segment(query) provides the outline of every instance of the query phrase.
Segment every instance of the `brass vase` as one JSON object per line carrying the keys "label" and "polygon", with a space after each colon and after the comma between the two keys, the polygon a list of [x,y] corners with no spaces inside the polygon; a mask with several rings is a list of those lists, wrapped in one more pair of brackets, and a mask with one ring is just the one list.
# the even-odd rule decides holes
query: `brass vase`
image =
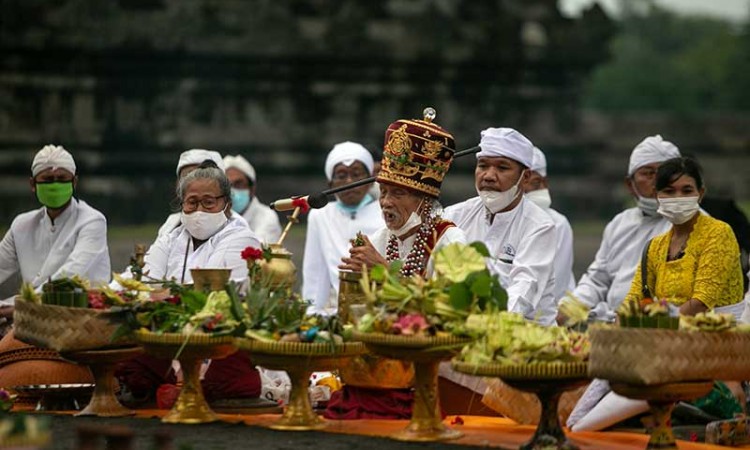
{"label": "brass vase", "polygon": [[264,342],[244,338],[236,340],[239,348],[248,352],[253,361],[268,369],[286,371],[290,378],[292,385],[289,402],[281,418],[269,427],[273,429],[289,431],[302,431],[322,429],[327,425],[325,421],[317,416],[312,409],[309,399],[308,386],[312,372],[334,370],[348,358],[361,354],[364,350],[364,346],[358,342],[352,342],[341,344],[321,343],[283,342]]}
{"label": "brass vase", "polygon": [[[270,244],[271,256],[268,261],[262,259],[258,261],[261,267],[260,278],[268,285],[271,290],[276,290],[288,288],[291,289],[294,285],[296,281],[296,268],[291,258],[292,253],[287,250],[280,244]],[[248,264],[253,264],[253,261],[249,261]]]}
{"label": "brass vase", "polygon": [[231,273],[231,269],[224,269],[217,268],[213,269],[190,269],[191,274],[193,281],[195,290],[202,291],[219,291],[224,290],[230,278]]}
{"label": "brass vase", "polygon": [[389,335],[381,333],[355,333],[355,339],[364,342],[371,352],[389,358],[411,361],[414,365],[415,377],[415,395],[411,420],[407,427],[390,437],[398,440],[427,442],[457,439],[463,434],[444,425],[441,418],[438,389],[438,367],[440,362],[449,359],[461,350],[463,346],[471,342],[470,339],[451,336],[435,337],[423,337],[396,335]]}
{"label": "brass vase", "polygon": [[232,336],[215,336],[195,333],[191,335],[176,333],[169,333],[159,334],[141,330],[136,332],[136,337],[147,353],[159,358],[170,359],[178,359],[183,373],[183,385],[176,403],[167,415],[162,418],[162,422],[169,423],[195,424],[212,422],[219,419],[210,408],[204,397],[200,380],[200,368],[204,359],[222,359],[234,353],[237,349]]}

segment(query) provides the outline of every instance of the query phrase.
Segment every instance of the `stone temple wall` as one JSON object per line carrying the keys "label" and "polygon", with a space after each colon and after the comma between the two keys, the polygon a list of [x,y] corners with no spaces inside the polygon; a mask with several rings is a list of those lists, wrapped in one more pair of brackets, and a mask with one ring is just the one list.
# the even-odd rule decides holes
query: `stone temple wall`
{"label": "stone temple wall", "polygon": [[[395,119],[419,117],[425,105],[438,109],[437,123],[454,133],[459,149],[477,145],[480,130],[489,126],[516,126],[548,154],[556,205],[574,217],[606,217],[619,208],[623,197],[619,188],[631,147],[646,135],[659,132],[702,159],[717,187],[742,198],[749,198],[748,183],[732,170],[748,160],[750,118],[707,116],[690,120],[663,116],[608,117],[582,111],[578,105],[580,87],[593,67],[607,59],[607,41],[616,28],[597,6],[575,21],[561,17],[554,0],[387,0],[374,2],[351,0],[122,0],[106,2],[95,0],[5,0],[0,5],[0,28],[0,220],[7,224],[16,213],[37,206],[28,189],[28,168],[34,152],[49,142],[71,149],[80,167],[80,195],[105,213],[114,225],[161,222],[170,204],[177,155],[188,148],[210,148],[226,154],[242,153],[259,172],[259,195],[266,201],[325,188],[322,164],[331,145],[344,140],[360,141],[373,151],[382,145],[383,130]],[[449,204],[472,194],[472,157],[457,162],[444,187],[444,201]]]}

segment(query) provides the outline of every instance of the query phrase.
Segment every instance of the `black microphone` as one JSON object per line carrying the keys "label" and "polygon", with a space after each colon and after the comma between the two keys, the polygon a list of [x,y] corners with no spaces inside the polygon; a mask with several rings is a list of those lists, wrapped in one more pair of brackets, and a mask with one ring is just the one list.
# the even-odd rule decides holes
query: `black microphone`
{"label": "black microphone", "polygon": [[296,209],[295,200],[299,201],[301,199],[306,201],[310,207],[310,208],[317,209],[324,207],[328,202],[327,195],[321,192],[302,197],[295,197],[278,200],[270,204],[271,208],[277,211],[286,211]]}

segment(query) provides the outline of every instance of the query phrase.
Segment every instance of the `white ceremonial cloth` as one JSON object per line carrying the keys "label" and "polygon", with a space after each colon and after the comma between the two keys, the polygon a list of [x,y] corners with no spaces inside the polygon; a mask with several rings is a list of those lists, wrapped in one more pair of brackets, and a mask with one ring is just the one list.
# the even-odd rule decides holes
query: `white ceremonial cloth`
{"label": "white ceremonial cloth", "polygon": [[[247,263],[241,256],[241,252],[248,246],[260,248],[261,244],[259,239],[242,218],[233,216],[226,225],[195,250],[191,237],[182,224],[167,234],[159,236],[146,253],[144,260],[145,264],[143,272],[153,279],[166,279],[175,278],[177,282],[192,283],[190,268],[227,268],[232,270],[231,279],[240,282],[244,281],[248,274]],[[182,277],[184,267],[184,282]],[[187,261],[185,257],[187,251]]]}
{"label": "white ceremonial cloth", "polygon": [[357,211],[354,217],[340,208],[333,202],[320,209],[312,209],[308,216],[303,266],[303,285],[302,292],[304,300],[311,302],[308,314],[336,315],[338,306],[339,276],[338,266],[342,264],[341,258],[349,255],[350,239],[354,239],[360,231],[372,240],[373,234],[384,226],[381,209],[377,201],[372,201]]}
{"label": "white ceremonial cloth", "polygon": [[557,300],[554,296],[555,283],[554,278],[554,262],[556,255],[556,239],[555,224],[550,215],[538,206],[524,198],[513,210],[496,214],[491,224],[487,210],[479,197],[475,197],[468,200],[448,207],[443,215],[465,231],[468,242],[481,241],[487,246],[491,256],[488,260],[488,266],[491,272],[498,275],[501,283],[508,293],[508,310],[519,313],[529,320],[534,320],[543,325],[550,325],[554,323],[557,312]]}
{"label": "white ceremonial cloth", "polygon": [[[456,226],[446,229],[436,243],[428,262],[425,273],[426,277],[432,277],[434,270],[433,254],[441,248],[452,243],[468,243],[466,235],[463,230]],[[382,227],[371,239],[373,245],[378,252],[385,257],[388,241],[392,233],[388,228]],[[416,233],[403,240],[398,240],[399,260],[405,260],[412,248],[416,239]]]}
{"label": "white ceremonial cloth", "polygon": [[572,228],[567,218],[562,214],[550,207],[545,210],[554,221],[557,238],[556,256],[554,261],[555,267],[555,290],[554,298],[558,301],[565,296],[568,292],[572,292],[575,288],[575,277],[573,272],[574,254],[574,241]]}
{"label": "white ceremonial cloth", "polygon": [[282,233],[282,227],[277,213],[268,206],[260,202],[257,197],[253,197],[249,205],[246,209],[242,216],[247,222],[249,226],[258,236],[262,242],[270,244],[276,242]]}
{"label": "white ceremonial cloth", "polygon": [[669,230],[671,224],[661,216],[645,216],[637,206],[625,210],[617,215],[606,225],[600,246],[593,261],[579,281],[574,291],[574,295],[591,308],[595,318],[602,320],[612,320],[617,309],[629,291],[637,267],[640,261],[643,248],[648,240]]}
{"label": "white ceremonial cloth", "polygon": [[[157,233],[157,239],[162,236],[170,233],[181,225],[181,212],[177,212],[169,215],[165,221],[160,227]],[[236,212],[232,210],[231,214],[233,219],[237,219],[246,224],[244,225],[250,227],[246,219]]]}
{"label": "white ceremonial cloth", "polygon": [[[51,278],[55,279],[68,276],[79,275],[89,280],[95,285],[109,282],[111,276],[110,261],[107,240],[107,224],[104,215],[83,201],[74,198],[53,224],[48,215],[45,207],[17,215],[0,244],[0,283],[19,273],[23,281],[31,283],[36,289]],[[10,299],[0,304],[13,304],[13,298]]]}

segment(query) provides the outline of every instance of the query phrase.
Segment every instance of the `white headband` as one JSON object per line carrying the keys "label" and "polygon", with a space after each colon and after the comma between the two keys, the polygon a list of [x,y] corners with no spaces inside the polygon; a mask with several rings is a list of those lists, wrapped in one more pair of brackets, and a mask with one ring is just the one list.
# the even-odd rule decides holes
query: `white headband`
{"label": "white headband", "polygon": [[39,173],[47,169],[54,169],[58,168],[65,169],[75,176],[76,172],[76,165],[72,155],[61,146],[49,145],[45,145],[35,156],[31,168],[32,176],[35,176]]}
{"label": "white headband", "polygon": [[635,147],[631,154],[629,163],[628,176],[632,176],[639,168],[652,163],[663,162],[667,160],[681,156],[679,149],[673,143],[666,141],[659,135],[655,135],[646,138]]}
{"label": "white headband", "polygon": [[492,157],[504,156],[514,160],[527,167],[531,167],[533,158],[533,144],[527,138],[517,131],[511,128],[489,128],[481,131],[481,139],[479,145],[482,149],[477,154],[477,158],[485,156]]}
{"label": "white headband", "polygon": [[189,165],[199,165],[206,160],[210,160],[214,162],[220,170],[225,171],[224,164],[221,156],[218,152],[202,149],[192,149],[182,153],[180,156],[176,171],[178,177],[182,168]]}
{"label": "white headband", "polygon": [[547,163],[546,158],[543,152],[539,148],[535,146],[533,149],[533,159],[531,164],[530,169],[538,173],[543,177],[547,177]]}
{"label": "white headband", "polygon": [[325,164],[325,174],[330,182],[333,176],[333,172],[336,165],[342,163],[347,166],[351,166],[354,162],[358,161],[364,164],[367,169],[369,174],[372,174],[374,163],[371,153],[362,145],[354,142],[347,141],[335,145],[328,155]]}
{"label": "white headband", "polygon": [[228,155],[224,157],[223,163],[224,161],[225,170],[231,168],[237,169],[248,177],[254,185],[256,182],[256,172],[254,168],[245,158],[240,155],[232,156],[233,155]]}

